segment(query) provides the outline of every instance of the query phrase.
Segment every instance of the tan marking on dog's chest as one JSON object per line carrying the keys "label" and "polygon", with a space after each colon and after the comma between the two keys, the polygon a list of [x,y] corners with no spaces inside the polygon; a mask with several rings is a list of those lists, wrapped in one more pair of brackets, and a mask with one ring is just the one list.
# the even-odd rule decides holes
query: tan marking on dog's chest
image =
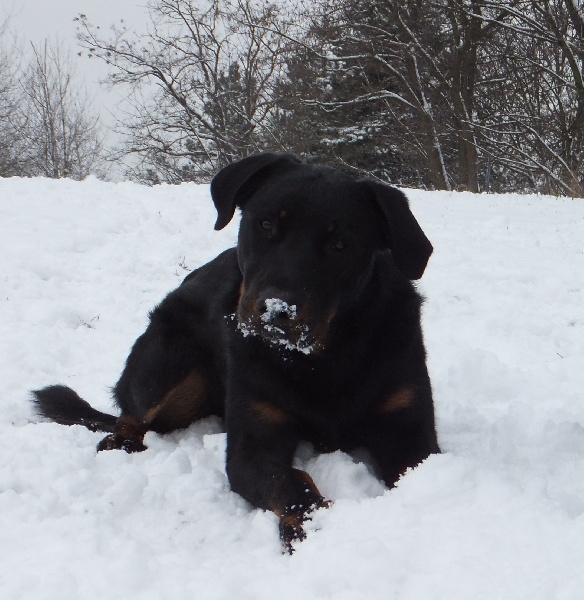
{"label": "tan marking on dog's chest", "polygon": [[288,424],[294,422],[295,418],[286,411],[273,403],[266,401],[257,401],[252,404],[252,406],[255,416],[265,423],[273,425],[279,425]]}
{"label": "tan marking on dog's chest", "polygon": [[406,385],[386,397],[381,403],[378,410],[382,413],[392,413],[407,409],[412,405],[415,398],[415,391],[413,386]]}

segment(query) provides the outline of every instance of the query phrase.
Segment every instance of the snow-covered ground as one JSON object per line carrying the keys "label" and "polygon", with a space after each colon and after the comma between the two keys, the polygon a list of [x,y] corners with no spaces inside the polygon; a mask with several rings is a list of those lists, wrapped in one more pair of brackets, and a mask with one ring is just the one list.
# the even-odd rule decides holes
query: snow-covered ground
{"label": "snow-covered ground", "polygon": [[294,556],[281,555],[275,515],[253,509],[229,490],[223,466],[225,441],[219,420],[211,419],[165,437],[148,433],[146,453],[129,455],[121,451],[94,453],[101,435],[85,429],[38,422],[29,403],[29,389],[58,382],[70,385],[97,408],[112,410],[108,387],[115,383],[131,344],[145,327],[148,312],[188,272],[235,242],[237,223],[218,233],[213,231],[215,216],[206,185],[143,187],[128,183],[0,179],[0,595],[1,599],[147,599],[296,600],[300,599],[575,600],[584,596],[584,200],[408,191],[413,210],[436,249],[419,287],[425,295],[424,326],[435,395],[439,436],[444,451],[409,473],[389,492],[362,465],[343,453],[317,456],[302,447],[297,459],[335,505],[318,513]]}

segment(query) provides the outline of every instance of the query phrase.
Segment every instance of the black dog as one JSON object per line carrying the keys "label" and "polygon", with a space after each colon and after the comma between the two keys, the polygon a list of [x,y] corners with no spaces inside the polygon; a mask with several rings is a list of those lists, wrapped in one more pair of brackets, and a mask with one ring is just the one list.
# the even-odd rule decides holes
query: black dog
{"label": "black dog", "polygon": [[136,341],[113,393],[122,414],[117,418],[95,410],[68,387],[54,386],[34,392],[40,414],[63,424],[82,424],[92,429],[110,432],[98,445],[98,450],[121,449],[131,452],[144,450],[143,437],[147,430],[165,432],[185,427],[206,415],[223,415],[227,434],[227,473],[231,487],[255,507],[274,511],[280,518],[280,535],[289,552],[293,541],[304,537],[302,524],[314,509],[328,505],[308,474],[291,466],[299,440],[308,440],[321,450],[367,448],[385,484],[392,487],[403,472],[439,450],[435,430],[433,405],[420,323],[421,300],[410,281],[421,277],[433,248],[410,211],[405,196],[398,190],[371,180],[357,180],[335,169],[303,164],[290,155],[265,154],[249,157],[222,169],[210,184],[218,216],[215,229],[226,227],[238,206],[242,212],[238,245],[192,273],[151,314],[148,330]]}

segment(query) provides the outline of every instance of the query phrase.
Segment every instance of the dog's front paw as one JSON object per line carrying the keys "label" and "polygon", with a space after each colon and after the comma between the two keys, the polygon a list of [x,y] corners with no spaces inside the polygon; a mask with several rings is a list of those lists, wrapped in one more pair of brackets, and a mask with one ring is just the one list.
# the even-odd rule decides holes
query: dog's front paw
{"label": "dog's front paw", "polygon": [[311,514],[317,509],[330,507],[332,503],[324,498],[308,507],[304,507],[288,509],[279,517],[279,531],[284,553],[293,554],[295,550],[294,543],[302,541],[307,537],[303,527],[304,523],[312,519]]}
{"label": "dog's front paw", "polygon": [[131,439],[117,433],[111,433],[101,440],[97,446],[97,452],[109,450],[123,450],[129,453],[142,452],[148,448],[138,439]]}

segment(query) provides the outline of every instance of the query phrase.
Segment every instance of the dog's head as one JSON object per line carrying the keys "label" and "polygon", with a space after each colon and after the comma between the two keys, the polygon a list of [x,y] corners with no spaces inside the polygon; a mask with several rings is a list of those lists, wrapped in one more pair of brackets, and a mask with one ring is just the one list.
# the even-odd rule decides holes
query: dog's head
{"label": "dog's head", "polygon": [[433,248],[410,211],[406,197],[395,188],[370,180],[358,180],[333,168],[303,164],[292,155],[265,153],[246,158],[230,165],[219,172],[211,183],[211,193],[218,215],[215,229],[220,230],[230,222],[238,206],[242,212],[238,244],[238,259],[243,278],[237,314],[238,326],[244,335],[257,335],[269,343],[308,354],[322,350],[325,346],[330,324],[336,316],[353,306],[370,280],[376,255],[389,247],[397,269],[408,279],[420,279]]}

